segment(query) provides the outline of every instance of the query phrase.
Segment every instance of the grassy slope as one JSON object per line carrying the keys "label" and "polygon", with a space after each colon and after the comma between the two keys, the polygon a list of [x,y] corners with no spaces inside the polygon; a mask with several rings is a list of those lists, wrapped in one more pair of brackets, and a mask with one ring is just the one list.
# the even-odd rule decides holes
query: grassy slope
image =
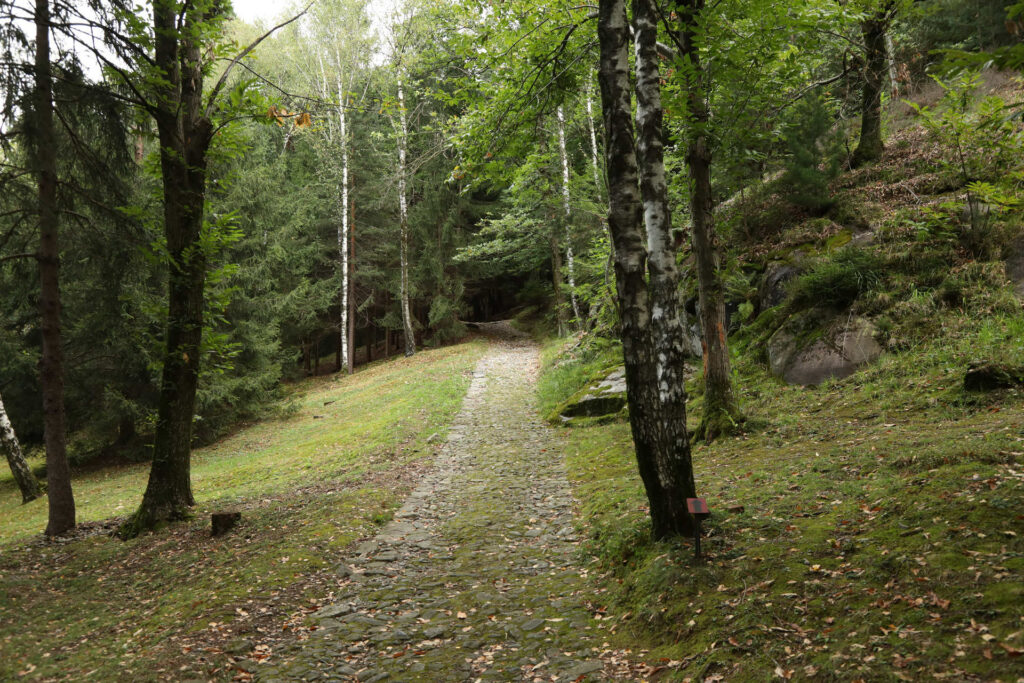
{"label": "grassy slope", "polygon": [[[879,282],[854,303],[855,312],[879,320],[887,352],[878,363],[846,379],[811,388],[788,387],[766,373],[762,346],[772,323],[771,312],[737,339],[736,381],[745,413],[751,418],[749,433],[693,449],[697,483],[714,513],[706,525],[708,562],[694,563],[690,542],[650,543],[645,498],[635,469],[628,426],[621,423],[566,430],[569,464],[593,553],[615,590],[623,643],[639,642],[673,679],[764,680],[778,677],[809,680],[975,679],[1017,681],[1024,671],[1024,391],[972,395],[961,390],[963,374],[971,360],[1024,363],[1024,311],[1005,285],[1000,264],[979,261],[956,242],[954,220],[929,217],[925,209],[962,201],[963,193],[935,173],[935,147],[921,131],[910,126],[895,133],[883,162],[838,179],[834,186],[840,204],[831,219],[806,219],[786,212],[768,192],[748,204],[755,226],[782,219],[784,228],[772,236],[754,235],[740,262],[771,260],[798,251],[825,255],[841,244],[847,218],[876,225],[876,241],[867,248],[884,264]],[[540,393],[541,409],[547,411],[616,359],[617,350],[584,346],[567,355],[550,345]],[[699,382],[694,381],[691,419],[696,425],[700,410]]]}
{"label": "grassy slope", "polygon": [[[651,544],[648,540],[645,501],[634,467],[628,425],[616,424],[569,430],[569,463],[590,535],[590,548],[620,587],[618,613],[628,613],[621,631],[654,651],[652,656],[680,662],[680,676],[723,675],[741,680],[769,678],[777,667],[800,678],[826,674],[837,679],[875,679],[901,674],[916,681],[926,673],[962,675],[962,671],[1011,681],[1024,674],[1024,662],[1012,653],[1024,647],[1024,531],[1024,477],[1019,464],[1024,452],[1024,401],[1020,395],[992,396],[978,403],[956,390],[964,362],[982,351],[967,325],[955,348],[945,338],[930,346],[931,355],[891,357],[869,372],[815,389],[786,388],[765,375],[748,374],[740,384],[747,413],[769,424],[762,431],[694,448],[697,485],[715,513],[706,525],[708,562],[695,565],[689,542]],[[1023,355],[1024,317],[989,322],[992,344],[1014,344]]]}
{"label": "grassy slope", "polygon": [[[105,535],[115,517],[127,515],[139,501],[148,474],[145,465],[102,470],[77,476],[74,483],[83,533],[68,543],[46,543],[37,536],[45,524],[45,499],[23,506],[8,472],[0,474],[0,645],[0,679],[79,679],[89,672],[95,680],[230,677],[226,654],[259,659],[302,620],[287,616],[300,601],[325,597],[334,585],[329,568],[344,549],[388,519],[422,468],[429,466],[436,446],[427,442],[432,433],[442,433],[459,406],[482,344],[469,344],[421,353],[412,358],[377,364],[350,377],[323,377],[298,384],[293,395],[299,410],[289,418],[256,424],[193,454],[193,482],[198,503],[196,521],[125,544]],[[227,508],[243,510],[243,524],[237,531],[218,539],[208,538],[208,512]]]}

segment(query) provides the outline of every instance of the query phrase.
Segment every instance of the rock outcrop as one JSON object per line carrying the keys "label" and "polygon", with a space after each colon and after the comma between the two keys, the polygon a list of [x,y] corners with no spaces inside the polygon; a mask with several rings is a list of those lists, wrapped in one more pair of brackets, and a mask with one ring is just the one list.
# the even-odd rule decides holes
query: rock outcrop
{"label": "rock outcrop", "polygon": [[830,378],[842,378],[850,375],[864,365],[877,359],[883,350],[875,339],[877,331],[867,319],[831,314],[819,308],[793,315],[768,341],[768,356],[772,373],[789,383],[799,385],[816,385]]}
{"label": "rock outcrop", "polygon": [[617,415],[626,408],[627,403],[626,390],[625,369],[620,367],[612,370],[604,378],[592,383],[572,397],[556,410],[557,418],[563,423],[569,423],[578,418],[598,418]]}

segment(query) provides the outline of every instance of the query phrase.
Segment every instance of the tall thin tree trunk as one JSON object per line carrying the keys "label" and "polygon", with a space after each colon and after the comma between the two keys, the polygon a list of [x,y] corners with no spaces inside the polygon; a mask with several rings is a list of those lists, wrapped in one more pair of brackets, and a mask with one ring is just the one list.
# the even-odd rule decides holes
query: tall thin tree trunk
{"label": "tall thin tree trunk", "polygon": [[194,501],[190,476],[191,436],[200,365],[207,256],[201,241],[206,190],[207,154],[213,135],[213,124],[204,112],[202,46],[191,36],[195,9],[187,9],[183,28],[179,28],[178,4],[172,0],[153,0],[153,18],[155,34],[154,63],[166,81],[154,114],[159,134],[163,192],[164,232],[170,264],[168,275],[168,318],[150,478],[139,509],[117,532],[126,539],[167,522],[187,518]]}
{"label": "tall thin tree trunk", "polygon": [[[554,295],[554,302],[559,336],[566,334],[568,329],[568,314],[564,294],[564,283],[562,275],[562,261],[560,245],[557,237],[553,231],[549,236],[549,243],[551,254],[552,280]],[[488,314],[484,319],[490,319]]]}
{"label": "tall thin tree trunk", "polygon": [[[692,470],[688,472],[689,454],[685,433],[685,413],[677,413],[681,388],[663,386],[668,377],[658,378],[657,349],[652,334],[652,301],[646,277],[647,251],[644,243],[643,214],[633,130],[628,48],[629,31],[624,0],[600,0],[598,14],[598,33],[600,49],[600,67],[599,76],[606,137],[605,153],[609,195],[608,224],[614,248],[617,296],[621,313],[620,330],[623,348],[631,428],[638,467],[649,500],[653,534],[658,538],[693,532],[693,520],[687,512],[685,498],[693,493]],[[675,313],[661,311],[659,317]]]}
{"label": "tall thin tree trunk", "polygon": [[677,524],[690,518],[685,510],[685,499],[696,495],[686,418],[684,331],[679,312],[679,275],[671,232],[671,219],[663,151],[664,146],[663,113],[660,89],[659,59],[656,48],[658,20],[652,0],[634,0],[636,85],[637,159],[647,241],[650,302],[651,306],[650,333],[653,347],[652,358],[658,395],[657,419],[652,420],[648,428],[657,444],[653,450],[657,463],[659,494],[667,508],[663,513]]}
{"label": "tall thin tree trunk", "polygon": [[575,274],[575,262],[572,244],[571,219],[572,219],[570,185],[570,174],[565,139],[565,129],[563,108],[559,106],[556,111],[556,115],[558,126],[558,136],[562,176],[562,191],[565,228],[567,272],[571,304],[577,326],[583,322],[576,293]]}
{"label": "tall thin tree trunk", "polygon": [[415,352],[415,337],[410,302],[409,279],[409,239],[407,193],[407,124],[404,93],[401,75],[398,80],[399,113],[400,117],[399,158],[399,175],[398,179],[400,226],[401,309],[405,342],[405,356],[412,356]]}
{"label": "tall thin tree trunk", "polygon": [[864,44],[866,49],[864,75],[862,94],[861,130],[858,145],[852,156],[851,164],[855,167],[880,159],[884,149],[882,134],[882,114],[881,99],[888,62],[888,53],[886,45],[886,35],[892,9],[890,3],[879,11],[863,21],[861,25]]}
{"label": "tall thin tree trunk", "polygon": [[587,115],[587,120],[590,137],[592,170],[598,199],[603,201],[604,196],[603,189],[603,184],[600,179],[599,160],[599,152],[594,121],[592,97],[592,87],[593,73],[591,73],[585,92],[585,103]]}
{"label": "tall thin tree trunk", "polygon": [[891,35],[891,31],[886,31],[885,36],[885,40],[887,59],[887,68],[889,80],[890,94],[893,99],[899,98],[899,84],[895,59],[895,52]]}
{"label": "tall thin tree trunk", "polygon": [[14,478],[21,492],[24,504],[42,496],[41,486],[25,460],[14,430],[8,417],[1,396],[0,399],[0,447],[4,452]]}
{"label": "tall thin tree trunk", "polygon": [[688,59],[692,70],[686,83],[688,104],[694,130],[690,137],[686,158],[691,184],[691,211],[693,226],[692,239],[697,272],[705,383],[704,408],[697,434],[708,440],[731,430],[741,418],[732,389],[727,333],[724,286],[720,270],[719,242],[715,230],[711,176],[712,158],[705,132],[710,116],[706,102],[703,80],[706,76],[696,41],[697,22],[704,7],[704,0],[685,0],[677,5],[682,26],[680,35],[684,58]]}
{"label": "tall thin tree trunk", "polygon": [[346,360],[349,375],[354,372],[355,325],[355,299],[352,290],[354,280],[355,264],[355,205],[353,200],[351,204],[351,221],[349,231],[349,239],[350,247],[348,265],[348,270],[345,276],[348,281],[349,292],[348,301],[348,327],[347,331],[348,343],[348,354]]}
{"label": "tall thin tree trunk", "polygon": [[351,309],[350,305],[349,222],[349,166],[346,122],[345,95],[340,74],[341,68],[340,55],[337,55],[337,88],[340,141],[342,161],[341,196],[340,208],[341,225],[337,236],[340,266],[339,270],[341,285],[339,340],[343,360],[348,374],[353,373],[353,356],[351,352],[349,326]]}
{"label": "tall thin tree trunk", "polygon": [[43,399],[44,433],[47,466],[48,520],[46,535],[52,536],[61,534],[75,527],[75,507],[66,452],[66,432],[64,398],[64,375],[60,328],[61,306],[59,283],[59,259],[56,154],[56,146],[53,119],[52,74],[49,39],[50,11],[48,0],[36,0],[36,52],[35,56],[36,96],[36,127],[35,154],[37,167],[40,237],[38,257],[40,273],[40,300],[42,351],[40,361],[40,376]]}

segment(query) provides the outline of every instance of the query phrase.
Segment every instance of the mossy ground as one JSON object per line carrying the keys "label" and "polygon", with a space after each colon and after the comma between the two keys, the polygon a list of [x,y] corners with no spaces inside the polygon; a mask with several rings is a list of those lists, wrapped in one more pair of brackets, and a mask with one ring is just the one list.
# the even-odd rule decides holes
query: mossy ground
{"label": "mossy ground", "polygon": [[[227,667],[227,655],[258,657],[269,654],[278,639],[289,637],[295,605],[326,598],[335,582],[330,569],[344,550],[388,520],[413,483],[417,469],[429,466],[441,435],[458,408],[483,345],[475,343],[419,353],[415,357],[376,364],[350,377],[321,377],[295,385],[293,396],[299,409],[289,418],[258,423],[193,454],[193,485],[198,503],[194,520],[123,544],[107,533],[140,502],[148,470],[144,465],[90,471],[74,478],[81,530],[68,541],[46,542],[39,537],[47,515],[45,499],[22,506],[10,474],[0,474],[0,645],[0,680],[77,680],[89,676],[96,680],[230,679],[238,672]],[[224,509],[242,510],[242,525],[224,537],[209,539],[209,512]]]}

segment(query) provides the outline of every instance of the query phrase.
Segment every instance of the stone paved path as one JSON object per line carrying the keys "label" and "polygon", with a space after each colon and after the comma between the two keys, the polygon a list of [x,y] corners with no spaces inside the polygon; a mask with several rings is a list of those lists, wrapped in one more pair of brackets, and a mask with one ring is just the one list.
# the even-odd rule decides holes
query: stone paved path
{"label": "stone paved path", "polygon": [[427,475],[379,536],[363,544],[339,570],[345,578],[338,600],[315,613],[321,627],[289,652],[275,652],[274,665],[259,668],[261,680],[456,681],[550,681],[629,680],[634,677],[620,653],[607,649],[603,624],[585,606],[594,588],[576,559],[578,540],[572,517],[573,502],[559,450],[554,447],[551,430],[537,418],[532,393],[538,368],[537,347],[502,323],[484,326],[493,343],[480,363],[433,472]]}

